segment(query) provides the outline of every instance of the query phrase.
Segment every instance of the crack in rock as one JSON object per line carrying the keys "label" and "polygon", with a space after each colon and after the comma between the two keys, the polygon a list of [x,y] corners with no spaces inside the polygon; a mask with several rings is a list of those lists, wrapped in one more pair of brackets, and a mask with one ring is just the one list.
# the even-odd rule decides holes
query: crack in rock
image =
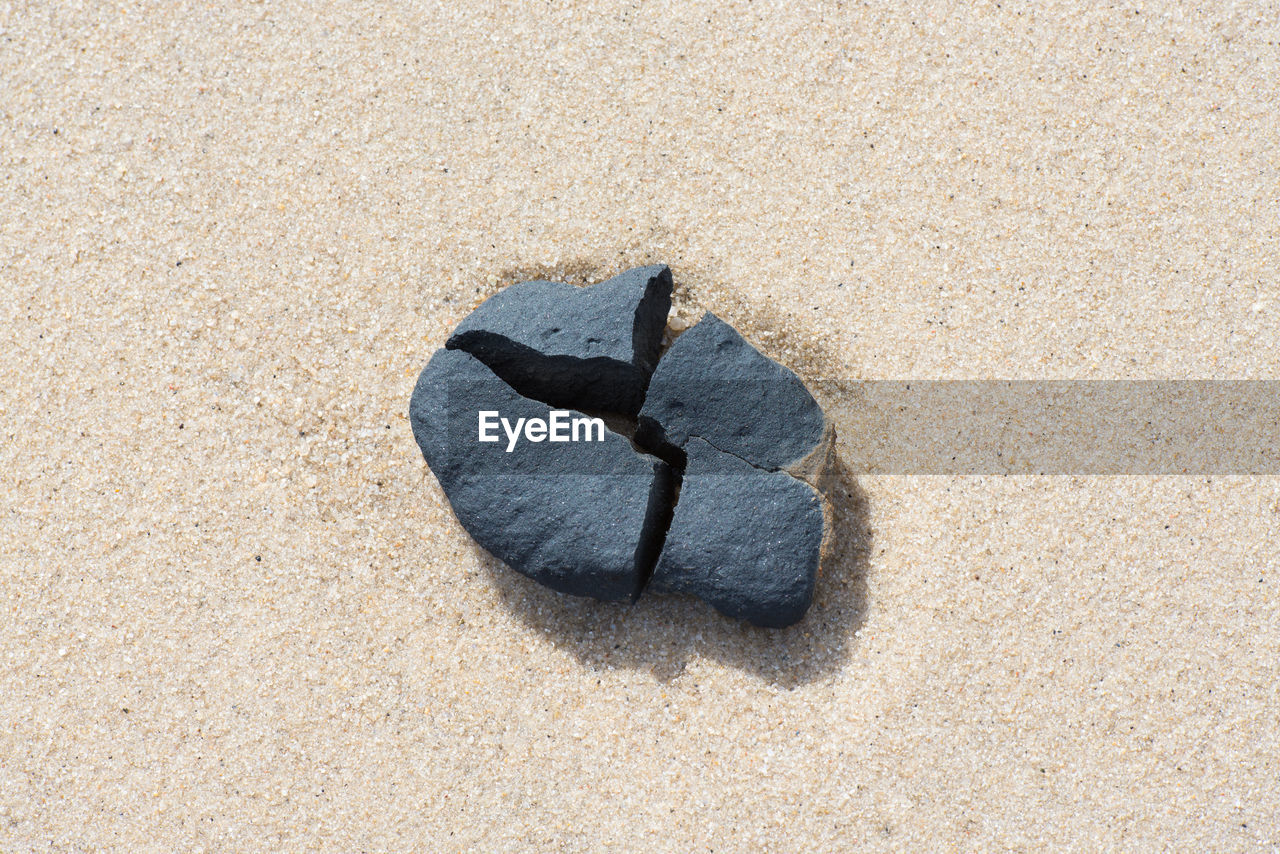
{"label": "crack in rock", "polygon": [[[809,606],[820,561],[830,546],[830,512],[820,488],[834,461],[834,430],[798,376],[756,350],[728,325],[710,313],[661,352],[673,284],[666,265],[637,268],[585,289],[547,281],[522,282],[490,298],[468,316],[422,370],[409,407],[415,438],[464,528],[487,550],[514,569],[558,591],[608,600],[634,600],[647,591],[692,593],[730,617],[771,628],[798,622]],[[608,426],[603,442],[527,442],[513,452],[477,440],[477,413],[484,409],[527,420],[547,415],[547,406],[568,409],[570,418],[601,417]]]}
{"label": "crack in rock", "polygon": [[606,600],[632,600],[649,575],[656,560],[650,527],[663,517],[664,493],[655,486],[670,478],[669,467],[659,459],[637,452],[626,437],[607,430],[601,442],[527,443],[508,453],[501,443],[477,442],[477,410],[499,411],[513,420],[546,416],[547,405],[520,395],[475,357],[459,350],[438,350],[420,375],[411,400],[410,415],[413,431],[426,460],[444,490],[460,523],[484,549],[522,573],[558,591]]}

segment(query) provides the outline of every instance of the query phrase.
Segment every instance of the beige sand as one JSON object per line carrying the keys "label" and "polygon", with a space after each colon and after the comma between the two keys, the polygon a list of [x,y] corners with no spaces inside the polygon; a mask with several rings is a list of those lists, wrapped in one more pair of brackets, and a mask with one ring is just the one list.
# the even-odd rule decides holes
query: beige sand
{"label": "beige sand", "polygon": [[815,384],[824,378],[1279,377],[1280,11],[1272,4],[1024,4],[642,3],[617,6],[267,3],[3,3],[0,7],[0,293],[5,301],[0,516],[0,850],[551,850],[586,851],[1272,849],[1280,844],[1280,482],[1252,477],[862,477],[843,503],[844,553],[802,626],[770,635],[724,621],[693,601],[652,599],[630,609],[562,599],[493,564],[461,532],[412,441],[405,412],[415,374],[461,316],[503,283],[533,272],[591,280],[646,260],[671,263],[680,286]]}

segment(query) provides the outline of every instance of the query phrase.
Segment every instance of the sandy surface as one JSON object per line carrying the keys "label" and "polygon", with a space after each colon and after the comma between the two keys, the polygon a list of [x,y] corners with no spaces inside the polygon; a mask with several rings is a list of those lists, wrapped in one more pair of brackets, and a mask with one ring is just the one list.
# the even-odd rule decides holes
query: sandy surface
{"label": "sandy surface", "polygon": [[413,443],[405,413],[415,374],[461,316],[504,283],[534,272],[590,281],[648,260],[671,263],[684,299],[708,305],[812,383],[839,378],[1279,378],[1280,12],[1273,4],[936,4],[652,3],[572,9],[475,4],[14,3],[0,4],[0,291],[5,307],[0,392],[0,850],[657,850],[1271,850],[1280,844],[1280,481],[1261,477],[861,477],[845,485],[843,551],[804,624],[778,634],[745,629],[688,600],[655,598],[630,609],[562,599],[478,554],[455,520]]}

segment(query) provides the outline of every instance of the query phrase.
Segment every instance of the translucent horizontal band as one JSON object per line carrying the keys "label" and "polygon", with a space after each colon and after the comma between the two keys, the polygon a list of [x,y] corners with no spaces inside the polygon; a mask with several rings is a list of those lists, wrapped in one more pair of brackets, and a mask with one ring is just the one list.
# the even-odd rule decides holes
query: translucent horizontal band
{"label": "translucent horizontal band", "polygon": [[840,457],[852,474],[921,474],[1262,475],[1280,474],[1280,381],[1263,380],[1015,381],[858,381],[824,380],[810,384],[838,430]]}

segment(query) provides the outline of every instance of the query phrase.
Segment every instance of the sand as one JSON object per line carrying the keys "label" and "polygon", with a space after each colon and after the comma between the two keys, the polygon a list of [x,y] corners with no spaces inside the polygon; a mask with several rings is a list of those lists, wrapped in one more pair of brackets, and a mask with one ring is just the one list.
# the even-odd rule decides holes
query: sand
{"label": "sand", "polygon": [[686,311],[704,304],[819,389],[839,379],[1278,379],[1280,11],[1272,4],[943,4],[645,3],[631,5],[18,3],[0,5],[0,290],[6,309],[0,383],[0,851],[328,851],[1271,850],[1280,845],[1280,481],[1250,476],[849,476],[841,502],[842,550],[802,625],[775,633],[740,627],[692,600],[651,598],[631,608],[567,599],[543,590],[480,554],[457,524],[411,438],[406,409],[416,373],[465,313],[504,284],[536,273],[592,282],[636,263],[669,262]]}

